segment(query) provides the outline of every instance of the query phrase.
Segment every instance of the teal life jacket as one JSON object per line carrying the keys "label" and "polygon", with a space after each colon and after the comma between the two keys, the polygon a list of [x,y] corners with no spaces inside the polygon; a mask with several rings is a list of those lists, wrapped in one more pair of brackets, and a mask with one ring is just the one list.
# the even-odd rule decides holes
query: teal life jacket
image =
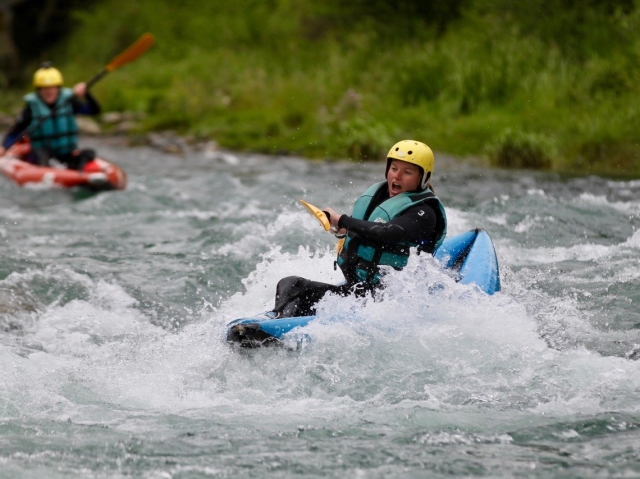
{"label": "teal life jacket", "polygon": [[66,88],[61,88],[58,98],[54,106],[50,107],[34,92],[25,95],[24,99],[32,113],[32,125],[38,125],[29,135],[32,147],[46,149],[51,156],[64,155],[69,153],[77,148],[77,141],[78,129],[70,100],[73,96],[73,90]]}
{"label": "teal life jacket", "polygon": [[418,192],[406,192],[398,194],[384,201],[374,208],[370,215],[366,215],[372,200],[382,188],[387,188],[387,181],[375,184],[368,188],[356,202],[351,216],[357,219],[385,223],[401,215],[410,208],[422,204],[432,207],[436,214],[437,219],[435,240],[431,242],[425,239],[419,243],[407,242],[401,242],[392,247],[377,245],[349,233],[341,250],[338,254],[337,262],[349,283],[365,282],[372,285],[377,283],[381,277],[378,266],[391,266],[398,270],[402,269],[407,264],[411,247],[417,247],[419,253],[423,251],[433,254],[442,243],[446,235],[446,229],[447,223],[445,210],[440,201],[430,189]]}

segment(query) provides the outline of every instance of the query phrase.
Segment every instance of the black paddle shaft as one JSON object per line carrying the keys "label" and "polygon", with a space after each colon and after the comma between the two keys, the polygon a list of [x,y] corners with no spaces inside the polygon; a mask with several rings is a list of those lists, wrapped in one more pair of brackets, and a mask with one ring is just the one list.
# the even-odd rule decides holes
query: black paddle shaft
{"label": "black paddle shaft", "polygon": [[87,89],[87,91],[100,80],[110,72],[106,69],[106,68],[97,74],[86,83]]}

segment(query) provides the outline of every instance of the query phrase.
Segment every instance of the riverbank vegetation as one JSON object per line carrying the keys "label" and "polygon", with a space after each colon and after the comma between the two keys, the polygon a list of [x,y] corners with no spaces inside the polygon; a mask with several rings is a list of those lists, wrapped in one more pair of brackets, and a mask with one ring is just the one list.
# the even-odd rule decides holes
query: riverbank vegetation
{"label": "riverbank vegetation", "polygon": [[506,0],[328,0],[324,2],[281,0],[244,0],[210,2],[157,0],[101,0],[76,15],[78,27],[49,53],[71,82],[87,78],[145,31],[153,32],[158,40],[152,52],[94,87],[106,110],[134,110],[146,114],[140,129],[169,129],[203,138],[213,138],[224,147],[267,152],[288,152],[322,158],[378,158],[399,138],[422,138],[436,150],[459,155],[484,155],[493,166],[546,168],[568,172],[633,175],[640,174],[640,12],[633,0],[531,0],[523,3]]}

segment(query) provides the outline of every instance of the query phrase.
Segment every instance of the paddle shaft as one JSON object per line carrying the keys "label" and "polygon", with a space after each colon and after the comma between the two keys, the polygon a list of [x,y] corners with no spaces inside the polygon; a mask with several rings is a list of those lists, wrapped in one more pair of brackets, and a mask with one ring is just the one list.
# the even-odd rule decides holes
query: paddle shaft
{"label": "paddle shaft", "polygon": [[103,69],[86,83],[87,90],[88,90],[94,86],[97,82],[106,76],[109,72],[107,69]]}

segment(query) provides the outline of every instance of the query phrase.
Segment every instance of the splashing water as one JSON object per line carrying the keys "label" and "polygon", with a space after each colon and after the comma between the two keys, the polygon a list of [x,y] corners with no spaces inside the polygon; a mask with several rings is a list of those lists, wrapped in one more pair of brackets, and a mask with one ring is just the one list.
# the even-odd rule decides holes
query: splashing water
{"label": "splashing water", "polygon": [[359,193],[382,176],[381,164],[328,163],[237,154],[237,162],[217,161],[198,154],[176,157],[143,149],[121,149],[98,145],[105,156],[123,165],[130,175],[130,188],[123,192],[82,197],[63,191],[21,190],[6,182],[0,183],[0,235],[6,247],[0,264],[1,448],[1,477],[258,477],[331,476],[338,477],[551,476],[592,477],[638,475],[640,371],[635,360],[640,356],[639,232],[640,182],[470,169],[439,156],[435,190],[447,208],[450,235],[483,226],[494,239],[501,267],[503,291],[491,297],[456,282],[428,256],[413,256],[405,270],[389,275],[381,298],[325,297],[318,306],[318,319],[289,341],[289,348],[242,352],[224,343],[227,321],[271,309],[277,280],[291,274],[334,283],[343,279],[333,268],[333,241],[297,203],[299,198],[347,212]]}

